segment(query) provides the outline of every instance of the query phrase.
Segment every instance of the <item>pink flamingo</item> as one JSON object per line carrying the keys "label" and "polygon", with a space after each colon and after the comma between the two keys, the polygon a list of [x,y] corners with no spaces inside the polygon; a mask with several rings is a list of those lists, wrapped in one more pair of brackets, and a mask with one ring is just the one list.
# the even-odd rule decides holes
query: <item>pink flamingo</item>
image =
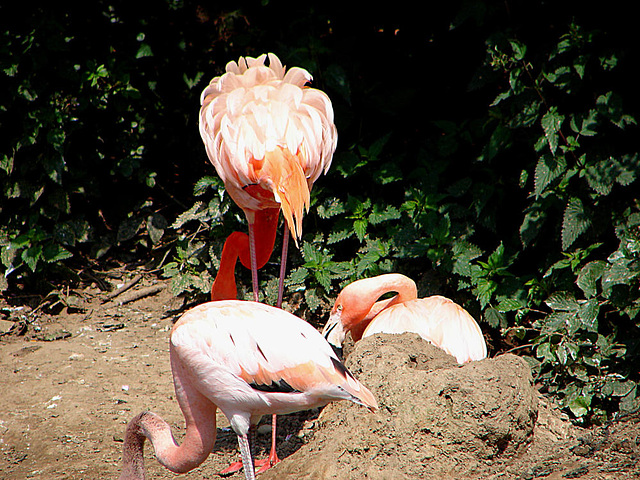
{"label": "pink flamingo", "polygon": [[[345,287],[338,296],[333,307],[328,321],[323,330],[323,335],[334,348],[341,349],[346,333],[350,332],[354,341],[378,333],[394,333],[413,332],[455,357],[460,365],[473,360],[480,360],[487,357],[486,344],[481,330],[474,318],[463,308],[448,298],[438,295],[417,299],[417,289],[414,281],[402,274],[385,274],[379,276],[355,281]],[[395,296],[382,300],[378,299],[388,292],[396,292]]]}
{"label": "pink flamingo", "polygon": [[378,405],[371,392],[350,374],[318,331],[306,322],[281,309],[259,303],[234,300],[204,303],[186,312],[174,325],[170,339],[170,358],[177,400],[185,418],[186,432],[182,444],[178,445],[167,422],[152,412],[142,412],[129,422],[124,439],[122,480],[138,480],[144,478],[143,448],[146,438],[152,442],[157,460],[172,472],[185,473],[200,465],[213,449],[216,437],[216,409],[220,408],[237,434],[246,480],[255,480],[254,464],[250,447],[250,439],[261,416],[267,414],[282,414],[318,407],[335,400],[349,400],[375,411]]}
{"label": "pink flamingo", "polygon": [[[225,74],[214,78],[202,93],[199,128],[209,158],[225,185],[226,190],[234,201],[244,212],[248,221],[249,254],[254,300],[258,302],[258,260],[256,256],[256,233],[253,228],[267,209],[282,210],[285,221],[277,306],[281,305],[286,265],[289,230],[297,243],[302,234],[302,219],[304,211],[309,209],[311,188],[321,173],[328,171],[337,142],[337,132],[333,120],[333,109],[329,98],[323,91],[306,86],[313,77],[305,70],[296,66],[286,71],[276,54],[268,53],[269,65],[265,66],[266,54],[255,58],[241,56],[237,63],[233,61],[227,64]],[[277,222],[279,216],[271,216],[270,221]],[[270,246],[269,253],[274,247],[269,239]]]}
{"label": "pink flamingo", "polygon": [[[304,211],[309,209],[311,188],[321,173],[328,171],[338,141],[331,101],[323,91],[306,86],[313,78],[305,69],[294,67],[286,71],[278,57],[269,52],[269,65],[265,66],[266,54],[256,58],[246,57],[227,63],[225,74],[214,78],[201,94],[199,130],[209,158],[225,185],[226,190],[234,201],[244,212],[248,222],[248,238],[235,231],[225,242],[218,276],[212,287],[211,300],[235,298],[236,289],[233,274],[237,257],[245,267],[251,268],[254,300],[259,301],[258,269],[267,262],[273,249],[279,214],[272,213],[282,210],[285,221],[276,307],[280,307],[282,303],[288,246],[289,230],[297,243],[302,234],[302,219]],[[267,467],[278,462],[275,445],[276,416],[273,416],[272,446]]]}

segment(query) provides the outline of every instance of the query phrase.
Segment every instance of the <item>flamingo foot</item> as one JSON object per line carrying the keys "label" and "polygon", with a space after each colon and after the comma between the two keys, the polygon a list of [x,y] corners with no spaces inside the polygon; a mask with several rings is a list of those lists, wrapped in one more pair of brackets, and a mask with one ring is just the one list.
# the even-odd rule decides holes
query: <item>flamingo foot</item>
{"label": "flamingo foot", "polygon": [[254,466],[259,467],[255,473],[262,473],[272,467],[280,461],[275,451],[272,451],[267,459],[256,461]]}
{"label": "flamingo foot", "polygon": [[[281,461],[275,453],[266,458],[262,460],[255,460],[254,464],[256,468],[256,473],[262,473]],[[221,476],[229,476],[243,469],[243,465],[241,461],[237,461],[231,463],[228,467],[218,473]]]}

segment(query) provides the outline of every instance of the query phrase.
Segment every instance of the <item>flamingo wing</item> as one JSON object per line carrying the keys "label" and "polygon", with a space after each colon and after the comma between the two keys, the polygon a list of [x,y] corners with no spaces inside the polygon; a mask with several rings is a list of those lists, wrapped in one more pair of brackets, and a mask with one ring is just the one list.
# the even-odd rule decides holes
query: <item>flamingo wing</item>
{"label": "flamingo wing", "polygon": [[393,305],[381,311],[370,323],[364,333],[363,338],[377,333],[396,333],[413,332],[455,357],[460,364],[466,363],[473,360],[480,360],[487,357],[486,344],[481,330],[474,318],[463,308],[446,297],[436,295],[424,298],[412,300],[399,304]]}

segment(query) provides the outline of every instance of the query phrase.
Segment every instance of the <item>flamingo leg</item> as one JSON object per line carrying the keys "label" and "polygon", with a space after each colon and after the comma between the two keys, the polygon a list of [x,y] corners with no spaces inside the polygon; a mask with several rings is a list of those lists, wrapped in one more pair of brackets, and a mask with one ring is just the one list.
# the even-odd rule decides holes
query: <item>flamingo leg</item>
{"label": "flamingo leg", "polygon": [[276,307],[280,308],[282,303],[283,298],[284,286],[284,280],[286,273],[286,264],[288,253],[289,234],[289,230],[286,219],[284,221],[284,227],[281,260],[279,281],[278,290],[278,295],[277,300]]}
{"label": "flamingo leg", "polygon": [[238,441],[241,453],[242,463],[244,469],[245,475],[246,480],[255,480],[256,476],[253,461],[249,440],[247,434],[238,435]]}
{"label": "flamingo leg", "polygon": [[[278,294],[276,307],[281,308],[283,298],[284,284],[284,280],[286,272],[286,262],[288,253],[289,233],[289,229],[285,218],[284,223],[283,243],[282,248]],[[257,473],[261,473],[263,472],[280,461],[276,451],[276,437],[277,415],[273,414],[272,417],[272,440],[270,453],[268,459],[255,464],[262,463]]]}
{"label": "flamingo leg", "polygon": [[249,232],[249,240],[250,258],[252,277],[252,285],[253,291],[254,301],[259,302],[259,297],[258,293],[259,289],[258,282],[258,272],[256,250],[255,239],[254,224],[250,222],[248,226]]}
{"label": "flamingo leg", "polygon": [[255,465],[260,467],[257,473],[261,473],[267,470],[273,466],[280,461],[279,457],[277,455],[275,446],[276,444],[276,421],[277,415],[273,413],[272,418],[272,433],[271,431],[272,439],[271,448],[269,456],[263,460],[256,461]]}
{"label": "flamingo leg", "polygon": [[[228,467],[219,472],[219,476],[227,476],[237,472],[241,470],[244,466],[242,461],[236,461],[231,463]],[[256,425],[252,424],[249,431],[248,436],[249,446],[252,458],[255,458],[256,452]],[[266,460],[264,461],[254,461],[254,466],[259,466],[263,464]]]}

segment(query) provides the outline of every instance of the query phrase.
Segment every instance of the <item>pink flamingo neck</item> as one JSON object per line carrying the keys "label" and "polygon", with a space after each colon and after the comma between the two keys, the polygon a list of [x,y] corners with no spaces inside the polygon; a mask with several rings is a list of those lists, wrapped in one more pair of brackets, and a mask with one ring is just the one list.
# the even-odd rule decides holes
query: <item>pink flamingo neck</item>
{"label": "pink flamingo neck", "polygon": [[[226,240],[222,251],[219,269],[212,286],[211,295],[211,301],[237,299],[237,290],[235,276],[235,267],[238,259],[247,268],[253,271],[251,257],[250,236],[241,232],[233,232]],[[274,247],[279,214],[279,208],[271,208],[253,212],[253,221],[250,225],[250,232],[259,240],[255,242],[256,261],[256,272],[266,264],[270,257]]]}
{"label": "pink flamingo neck", "polygon": [[[343,310],[341,316],[345,330],[349,330],[354,341],[360,340],[364,331],[370,322],[385,308],[417,298],[417,288],[414,281],[402,274],[386,274],[375,277],[359,280],[350,284],[342,290],[336,301],[336,306],[341,305]],[[388,299],[378,300],[383,294],[396,291],[396,295]]]}
{"label": "pink flamingo neck", "polygon": [[197,391],[186,381],[182,378],[185,374],[181,366],[174,356],[174,351],[170,347],[170,354],[176,395],[186,423],[186,433],[181,444],[178,445],[172,434],[169,424],[156,414],[148,411],[140,413],[129,422],[125,434],[123,450],[123,469],[119,480],[141,480],[145,478],[143,455],[145,439],[149,439],[153,445],[156,457],[161,464],[175,473],[185,473],[195,468],[204,462],[213,448],[216,440],[216,405]]}

